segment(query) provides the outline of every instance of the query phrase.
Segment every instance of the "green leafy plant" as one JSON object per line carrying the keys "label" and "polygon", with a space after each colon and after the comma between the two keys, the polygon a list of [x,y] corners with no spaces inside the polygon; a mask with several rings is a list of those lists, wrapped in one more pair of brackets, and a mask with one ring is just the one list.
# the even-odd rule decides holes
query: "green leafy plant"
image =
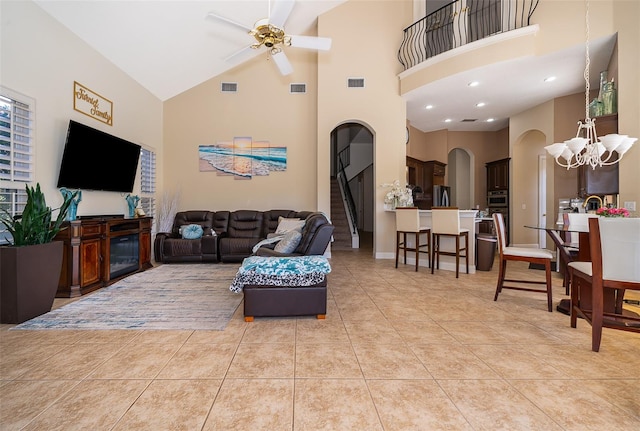
{"label": "green leafy plant", "polygon": [[[77,195],[77,191],[64,197],[63,203],[58,209],[53,209],[47,206],[44,194],[42,192],[38,183],[35,188],[26,184],[27,202],[21,215],[12,216],[7,210],[3,209],[0,215],[0,222],[5,225],[13,240],[10,245],[17,246],[23,246],[48,243],[52,241],[57,234],[61,229],[71,202]],[[56,220],[52,222],[53,212],[59,210]]]}

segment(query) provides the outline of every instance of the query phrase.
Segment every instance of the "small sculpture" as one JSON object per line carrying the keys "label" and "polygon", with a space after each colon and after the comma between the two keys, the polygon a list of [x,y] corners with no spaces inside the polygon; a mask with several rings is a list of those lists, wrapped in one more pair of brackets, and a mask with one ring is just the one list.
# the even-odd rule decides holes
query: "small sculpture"
{"label": "small sculpture", "polygon": [[[81,201],[82,197],[82,193],[79,189],[77,192],[76,198],[72,199],[67,213],[66,220],[71,221],[76,220],[77,216],[77,209],[78,205]],[[63,197],[66,199],[74,194],[74,192],[69,190],[65,188],[61,188],[60,191]]]}
{"label": "small sculpture", "polygon": [[129,217],[133,218],[136,214],[136,208],[140,200],[140,197],[136,195],[127,194],[125,198],[127,202],[128,205]]}

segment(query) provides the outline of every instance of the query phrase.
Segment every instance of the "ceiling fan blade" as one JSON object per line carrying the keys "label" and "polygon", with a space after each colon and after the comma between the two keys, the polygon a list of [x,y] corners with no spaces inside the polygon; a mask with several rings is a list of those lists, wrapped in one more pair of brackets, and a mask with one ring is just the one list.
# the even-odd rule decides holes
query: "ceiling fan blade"
{"label": "ceiling fan blade", "polygon": [[255,53],[256,50],[251,47],[252,46],[247,46],[237,51],[224,59],[225,62],[234,62],[246,59],[250,57],[251,55],[249,54]]}
{"label": "ceiling fan blade", "polygon": [[279,28],[282,28],[286,22],[292,10],[296,0],[274,0],[272,9],[269,18],[269,23]]}
{"label": "ceiling fan blade", "polygon": [[292,66],[284,52],[281,51],[272,55],[272,57],[281,74],[284,76],[289,75],[293,70]]}
{"label": "ceiling fan blade", "polygon": [[323,50],[325,51],[330,49],[332,41],[332,38],[320,37],[305,36],[295,35],[290,36],[291,40],[291,46],[293,47],[310,49]]}
{"label": "ceiling fan blade", "polygon": [[252,28],[225,17],[222,16],[212,12],[209,12],[207,15],[208,18],[212,18],[220,20],[230,24],[239,28],[247,32],[251,32]]}

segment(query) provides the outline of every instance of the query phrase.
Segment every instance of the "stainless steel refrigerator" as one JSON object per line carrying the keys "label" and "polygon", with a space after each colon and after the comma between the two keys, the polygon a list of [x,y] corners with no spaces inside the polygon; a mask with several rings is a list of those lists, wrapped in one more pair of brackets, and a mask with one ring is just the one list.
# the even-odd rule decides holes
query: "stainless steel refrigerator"
{"label": "stainless steel refrigerator", "polygon": [[446,207],[450,206],[450,202],[451,192],[450,186],[434,185],[433,188],[433,207]]}

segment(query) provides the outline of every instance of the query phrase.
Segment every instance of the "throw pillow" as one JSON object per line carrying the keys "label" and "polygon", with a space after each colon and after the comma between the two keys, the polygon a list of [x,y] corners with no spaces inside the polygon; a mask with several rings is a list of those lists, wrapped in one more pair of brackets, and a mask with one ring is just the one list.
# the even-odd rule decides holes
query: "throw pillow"
{"label": "throw pillow", "polygon": [[291,230],[284,235],[282,239],[278,242],[274,248],[274,251],[281,253],[287,253],[285,254],[293,253],[299,244],[302,237],[302,234],[296,230]]}
{"label": "throw pillow", "polygon": [[305,221],[298,218],[287,218],[279,217],[278,221],[279,221],[278,225],[275,232],[277,234],[283,234],[290,231],[295,230],[301,232],[304,225]]}
{"label": "throw pillow", "polygon": [[190,224],[192,225],[181,226],[182,239],[198,239],[202,237],[203,233],[203,229],[200,225],[196,224]]}

